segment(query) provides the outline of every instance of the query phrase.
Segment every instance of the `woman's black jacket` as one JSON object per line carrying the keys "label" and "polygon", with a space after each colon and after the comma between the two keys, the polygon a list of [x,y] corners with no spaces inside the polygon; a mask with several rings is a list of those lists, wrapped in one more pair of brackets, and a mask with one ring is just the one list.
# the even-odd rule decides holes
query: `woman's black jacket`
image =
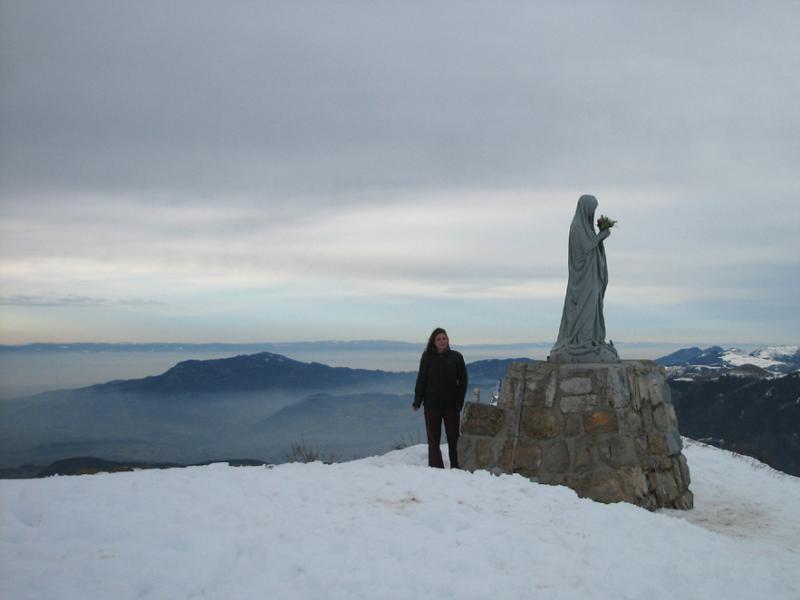
{"label": "woman's black jacket", "polygon": [[459,352],[449,349],[442,353],[425,351],[422,355],[415,387],[415,396],[414,405],[418,407],[424,403],[428,408],[449,410],[456,409],[461,410],[463,406],[468,384],[468,378],[463,357]]}

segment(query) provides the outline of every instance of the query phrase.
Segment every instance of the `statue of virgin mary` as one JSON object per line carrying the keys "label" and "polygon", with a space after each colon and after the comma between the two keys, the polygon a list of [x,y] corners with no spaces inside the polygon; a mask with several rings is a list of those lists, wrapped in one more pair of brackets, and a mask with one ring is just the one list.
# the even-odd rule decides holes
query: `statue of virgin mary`
{"label": "statue of virgin mary", "polygon": [[603,242],[610,234],[610,228],[596,233],[594,227],[594,215],[599,202],[594,196],[584,195],[579,198],[575,214],[570,227],[568,255],[569,276],[558,338],[548,357],[549,362],[578,363],[597,363],[616,362],[620,360],[616,350],[612,344],[605,341],[606,332],[603,311],[604,297],[608,281],[607,265]]}

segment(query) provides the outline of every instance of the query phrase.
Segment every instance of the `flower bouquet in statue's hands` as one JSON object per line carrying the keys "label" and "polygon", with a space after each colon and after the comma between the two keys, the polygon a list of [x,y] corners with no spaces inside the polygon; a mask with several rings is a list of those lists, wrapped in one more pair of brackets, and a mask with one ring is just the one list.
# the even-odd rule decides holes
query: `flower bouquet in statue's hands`
{"label": "flower bouquet in statue's hands", "polygon": [[611,219],[605,215],[601,215],[597,221],[597,225],[600,231],[604,231],[613,227],[618,221]]}

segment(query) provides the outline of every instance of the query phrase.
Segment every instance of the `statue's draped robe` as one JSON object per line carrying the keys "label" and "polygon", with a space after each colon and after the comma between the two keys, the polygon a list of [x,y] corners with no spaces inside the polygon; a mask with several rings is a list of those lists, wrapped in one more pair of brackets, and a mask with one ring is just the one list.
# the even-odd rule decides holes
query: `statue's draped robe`
{"label": "statue's draped robe", "polygon": [[617,362],[619,358],[613,345],[605,343],[606,332],[603,311],[604,296],[608,281],[607,265],[603,244],[594,230],[594,215],[598,202],[593,196],[584,195],[580,197],[570,229],[568,259],[569,277],[558,338],[548,358],[552,362]]}

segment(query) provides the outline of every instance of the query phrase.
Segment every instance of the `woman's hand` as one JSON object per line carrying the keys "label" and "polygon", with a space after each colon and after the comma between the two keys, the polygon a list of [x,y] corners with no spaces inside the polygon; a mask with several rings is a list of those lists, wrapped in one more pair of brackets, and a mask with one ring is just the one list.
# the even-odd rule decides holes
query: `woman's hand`
{"label": "woman's hand", "polygon": [[420,406],[416,405],[417,404],[412,403],[412,408],[415,412],[419,410]]}
{"label": "woman's hand", "polygon": [[598,241],[602,241],[609,237],[611,232],[610,229],[612,228],[607,228],[609,229],[602,230],[598,235]]}

